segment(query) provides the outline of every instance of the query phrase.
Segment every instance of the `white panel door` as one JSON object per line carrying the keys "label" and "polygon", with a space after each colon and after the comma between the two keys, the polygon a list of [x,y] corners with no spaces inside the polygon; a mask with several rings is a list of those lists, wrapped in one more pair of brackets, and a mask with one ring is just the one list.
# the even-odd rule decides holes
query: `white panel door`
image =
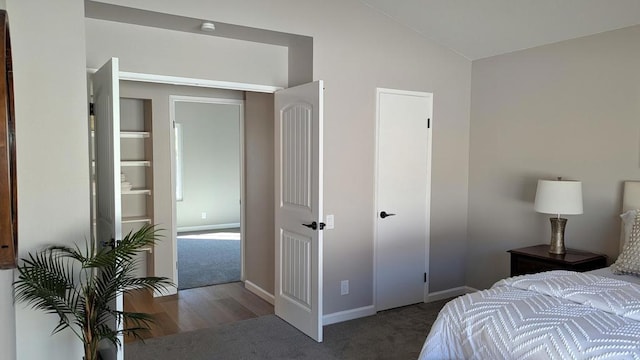
{"label": "white panel door", "polygon": [[318,342],[322,342],[322,226],[322,143],[323,89],[322,80],[311,83],[275,92],[275,198],[275,255],[276,259],[275,290],[275,314],[291,324]]}
{"label": "white panel door", "polygon": [[430,174],[430,119],[432,115],[432,94],[382,89],[378,89],[377,97],[377,149],[376,216],[376,311],[423,302],[427,286],[425,273],[427,268],[428,251]]}
{"label": "white panel door", "polygon": [[[120,164],[120,135],[119,74],[118,58],[112,58],[93,75],[93,86],[95,121],[95,160],[96,182],[96,233],[98,246],[115,246],[122,238],[121,209]],[[109,344],[109,348],[101,349],[101,354],[104,360],[124,360],[123,352]],[[119,292],[113,305],[117,311],[123,311],[123,295]],[[122,323],[113,322],[113,327],[122,331]],[[123,345],[123,339],[121,335],[119,340]]]}

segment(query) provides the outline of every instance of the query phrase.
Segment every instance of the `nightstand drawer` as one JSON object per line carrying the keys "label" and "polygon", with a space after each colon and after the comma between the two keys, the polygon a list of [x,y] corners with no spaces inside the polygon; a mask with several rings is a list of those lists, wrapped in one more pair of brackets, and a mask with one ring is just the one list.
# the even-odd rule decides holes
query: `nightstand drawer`
{"label": "nightstand drawer", "polygon": [[567,253],[563,255],[552,254],[548,253],[549,245],[539,245],[530,247],[510,250],[511,256],[511,276],[535,273],[554,270],[568,270],[582,272],[598,269],[606,266],[606,256],[572,249],[567,249]]}
{"label": "nightstand drawer", "polygon": [[512,259],[512,272],[511,276],[536,273],[541,272],[555,270],[563,270],[567,269],[557,264],[547,263],[541,262],[536,259],[532,259],[523,257],[516,257],[516,259]]}

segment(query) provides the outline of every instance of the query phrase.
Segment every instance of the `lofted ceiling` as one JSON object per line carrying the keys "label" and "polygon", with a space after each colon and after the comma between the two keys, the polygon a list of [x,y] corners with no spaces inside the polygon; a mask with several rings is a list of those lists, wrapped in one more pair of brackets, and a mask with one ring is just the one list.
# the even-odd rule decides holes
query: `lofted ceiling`
{"label": "lofted ceiling", "polygon": [[399,23],[471,60],[478,59],[594,34],[640,24],[640,0],[359,0],[392,18]]}

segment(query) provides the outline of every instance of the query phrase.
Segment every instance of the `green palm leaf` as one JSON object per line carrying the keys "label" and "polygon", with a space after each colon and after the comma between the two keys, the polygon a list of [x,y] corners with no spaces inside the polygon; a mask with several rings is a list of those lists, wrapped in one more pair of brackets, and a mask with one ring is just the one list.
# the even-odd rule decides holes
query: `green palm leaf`
{"label": "green palm leaf", "polygon": [[[146,248],[154,245],[159,237],[159,230],[148,224],[137,231],[128,233],[115,247],[98,249],[93,242],[86,242],[84,248],[60,246],[52,246],[23,258],[18,268],[18,278],[14,283],[15,302],[23,302],[35,309],[58,315],[59,321],[53,330],[53,334],[69,328],[85,345],[85,360],[96,360],[98,343],[103,340],[121,347],[118,335],[129,335],[140,339],[140,332],[148,329],[153,320],[149,314],[117,311],[112,305],[118,294],[134,290],[164,291],[171,283],[166,277],[136,277],[135,273],[139,264],[135,256]],[[117,322],[125,326],[120,330],[115,330],[113,325]]]}

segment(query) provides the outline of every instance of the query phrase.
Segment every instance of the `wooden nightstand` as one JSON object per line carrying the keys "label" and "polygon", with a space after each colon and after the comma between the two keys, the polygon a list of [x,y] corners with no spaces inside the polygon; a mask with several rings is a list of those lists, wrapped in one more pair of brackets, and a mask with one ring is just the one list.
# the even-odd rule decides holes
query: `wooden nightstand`
{"label": "wooden nightstand", "polygon": [[550,254],[548,244],[534,246],[510,250],[507,252],[511,253],[511,276],[535,273],[553,270],[568,270],[582,272],[596,269],[606,267],[606,256],[588,252],[570,249],[566,249],[566,254],[562,255]]}

